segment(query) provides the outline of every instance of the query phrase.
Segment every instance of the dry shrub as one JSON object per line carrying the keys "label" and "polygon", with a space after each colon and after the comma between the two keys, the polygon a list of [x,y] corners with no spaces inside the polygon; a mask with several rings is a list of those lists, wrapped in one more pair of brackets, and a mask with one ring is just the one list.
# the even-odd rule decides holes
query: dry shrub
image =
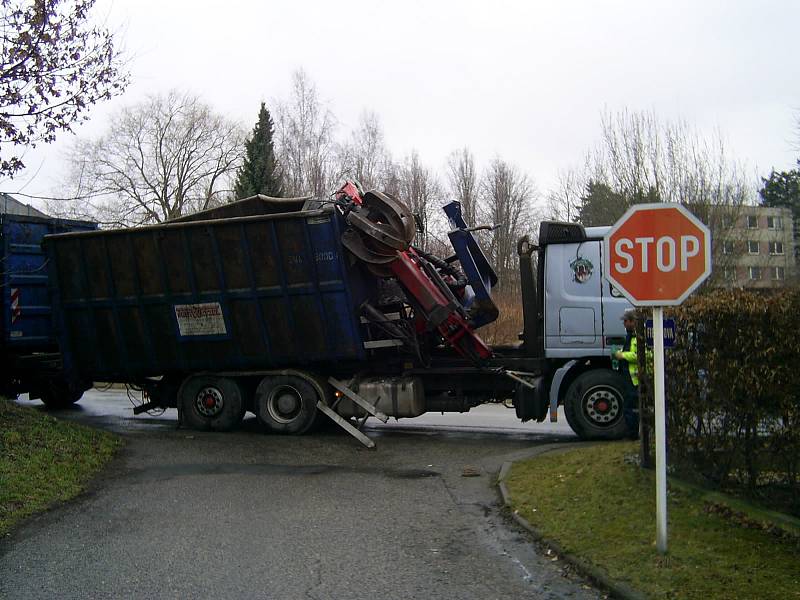
{"label": "dry shrub", "polygon": [[479,329],[478,333],[482,339],[491,345],[508,345],[520,343],[519,336],[523,329],[523,312],[521,294],[516,290],[500,290],[492,297],[499,310],[499,316],[497,320]]}

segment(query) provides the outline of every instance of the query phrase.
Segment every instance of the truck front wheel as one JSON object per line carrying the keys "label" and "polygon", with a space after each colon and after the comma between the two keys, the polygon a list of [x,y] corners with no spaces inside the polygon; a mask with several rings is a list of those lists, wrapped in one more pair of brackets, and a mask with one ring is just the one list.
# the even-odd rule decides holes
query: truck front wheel
{"label": "truck front wheel", "polygon": [[314,423],[317,415],[317,403],[319,395],[312,384],[300,376],[294,375],[265,376],[258,385],[255,396],[256,412],[258,419],[267,427],[274,432],[286,434],[302,434],[308,431]]}
{"label": "truck front wheel", "polygon": [[577,435],[585,440],[612,439],[619,439],[625,436],[627,429],[623,413],[625,382],[620,374],[608,369],[598,369],[584,372],[576,378],[569,387],[564,400],[566,417],[570,426]]}
{"label": "truck front wheel", "polygon": [[234,429],[239,425],[244,415],[244,407],[241,389],[235,380],[224,377],[204,376],[190,376],[183,382],[178,391],[177,400],[183,422],[192,429],[202,430],[227,431]]}

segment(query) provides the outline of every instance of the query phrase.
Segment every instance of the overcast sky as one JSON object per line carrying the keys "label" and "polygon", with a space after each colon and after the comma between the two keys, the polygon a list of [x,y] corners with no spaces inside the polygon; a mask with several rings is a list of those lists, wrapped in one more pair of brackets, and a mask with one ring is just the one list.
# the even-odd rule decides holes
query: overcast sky
{"label": "overcast sky", "polygon": [[[262,99],[269,106],[287,97],[292,73],[302,67],[339,121],[339,136],[347,135],[364,109],[375,111],[381,119],[389,149],[398,160],[416,148],[424,163],[442,173],[448,153],[467,145],[481,164],[497,155],[529,173],[543,193],[555,182],[558,171],[576,165],[598,138],[601,111],[649,110],[664,120],[682,118],[709,135],[718,128],[735,158],[746,163],[755,175],[794,167],[800,112],[800,3],[796,1],[530,1],[309,1],[98,0],[95,13],[114,29],[131,58],[132,83],[124,96],[93,109],[91,121],[76,131],[81,136],[101,134],[115,108],[173,88],[195,92],[216,109],[252,128]],[[27,153],[28,169],[23,175],[0,184],[3,191],[48,195],[58,191],[63,164],[60,158],[73,136],[64,133],[55,145]]]}

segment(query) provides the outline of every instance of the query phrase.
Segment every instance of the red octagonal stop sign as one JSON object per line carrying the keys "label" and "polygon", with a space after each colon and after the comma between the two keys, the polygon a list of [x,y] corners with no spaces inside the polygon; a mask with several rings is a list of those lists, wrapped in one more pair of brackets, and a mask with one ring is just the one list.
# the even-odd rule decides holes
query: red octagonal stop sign
{"label": "red octagonal stop sign", "polygon": [[636,306],[666,306],[679,304],[711,274],[711,240],[708,228],[680,204],[670,203],[636,205],[630,208],[604,237],[604,259],[606,277]]}

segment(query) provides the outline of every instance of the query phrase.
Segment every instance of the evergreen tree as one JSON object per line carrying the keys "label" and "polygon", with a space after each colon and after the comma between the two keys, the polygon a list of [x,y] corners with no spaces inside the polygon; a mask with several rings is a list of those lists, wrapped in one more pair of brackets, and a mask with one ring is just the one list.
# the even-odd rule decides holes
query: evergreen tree
{"label": "evergreen tree", "polygon": [[631,195],[620,193],[607,184],[596,180],[590,180],[586,186],[585,194],[580,197],[581,204],[578,208],[577,222],[585,226],[611,226],[633,205],[647,203],[657,203],[661,201],[655,188],[649,187],[646,192],[637,192]]}
{"label": "evergreen tree", "polygon": [[789,207],[792,211],[794,221],[800,220],[800,160],[797,161],[798,168],[782,172],[777,172],[773,170],[768,178],[762,178],[763,187],[759,191],[762,201],[762,205],[770,207]]}
{"label": "evergreen tree", "polygon": [[273,137],[274,127],[272,117],[262,101],[257,122],[250,137],[245,144],[246,154],[242,165],[238,171],[234,189],[237,200],[258,194],[276,197],[282,196],[282,187],[273,145]]}
{"label": "evergreen tree", "polygon": [[800,160],[797,160],[797,168],[788,171],[778,172],[773,170],[768,178],[762,178],[763,187],[759,191],[762,205],[769,207],[786,207],[791,210],[793,221],[793,235],[795,242],[795,259],[800,265]]}
{"label": "evergreen tree", "polygon": [[616,192],[609,186],[604,183],[592,180],[587,184],[585,193],[581,198],[581,203],[579,207],[578,221],[585,226],[604,226],[613,225],[627,210],[629,203],[622,194]]}

